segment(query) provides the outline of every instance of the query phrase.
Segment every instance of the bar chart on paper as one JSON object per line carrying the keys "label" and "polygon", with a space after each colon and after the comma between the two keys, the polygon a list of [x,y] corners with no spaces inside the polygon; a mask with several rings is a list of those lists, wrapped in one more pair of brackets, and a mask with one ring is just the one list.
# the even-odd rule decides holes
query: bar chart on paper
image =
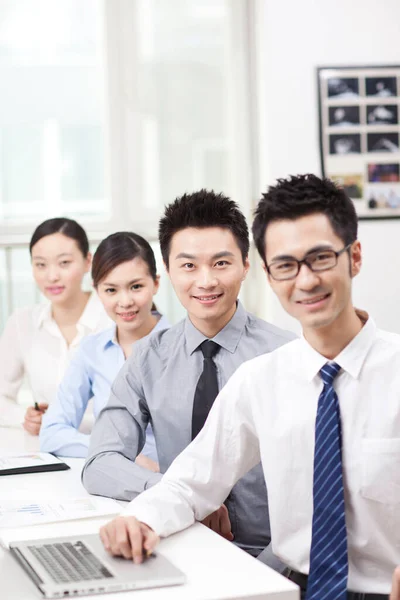
{"label": "bar chart on paper", "polygon": [[[15,512],[18,514],[19,513],[26,515],[45,515],[45,511],[44,513],[43,508],[38,504],[30,504],[28,505],[24,505],[17,508]],[[1,518],[1,513],[0,511],[0,520]]]}
{"label": "bar chart on paper", "polygon": [[27,503],[23,503],[10,501],[4,502],[0,502],[0,528],[8,528],[19,527],[44,523],[54,522],[118,514],[121,509],[118,503],[111,499],[99,497],[85,497],[72,498],[62,501],[57,500],[44,502],[42,501],[35,501]]}

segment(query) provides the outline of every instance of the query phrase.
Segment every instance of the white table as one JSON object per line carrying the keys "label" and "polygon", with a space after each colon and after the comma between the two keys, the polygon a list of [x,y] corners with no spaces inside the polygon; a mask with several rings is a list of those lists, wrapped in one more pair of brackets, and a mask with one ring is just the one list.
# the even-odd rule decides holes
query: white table
{"label": "white table", "polygon": [[[157,549],[186,574],[187,580],[185,585],[147,590],[117,593],[104,596],[108,600],[209,600],[299,600],[299,594],[297,586],[207,528],[198,523],[188,529],[162,541]],[[0,477],[0,498],[7,498],[9,491],[21,490],[24,498],[51,491],[53,498],[55,488],[62,498],[86,495],[80,480],[80,473],[83,461],[79,459],[66,459],[72,470],[66,471]],[[6,550],[0,548],[0,598],[6,600],[37,600],[42,598],[41,594]],[[19,539],[27,539],[91,533],[97,532],[100,526],[108,521],[109,518],[88,519],[16,529]],[[20,452],[38,450],[38,440],[21,430],[0,428],[0,448]]]}

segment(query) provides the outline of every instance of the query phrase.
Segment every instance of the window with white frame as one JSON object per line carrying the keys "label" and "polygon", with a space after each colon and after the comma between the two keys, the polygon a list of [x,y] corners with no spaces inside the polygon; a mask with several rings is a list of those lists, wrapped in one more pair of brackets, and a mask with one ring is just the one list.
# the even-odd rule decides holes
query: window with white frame
{"label": "window with white frame", "polygon": [[[248,25],[246,19],[247,2],[234,0],[58,0],[2,0],[0,4],[0,76],[5,93],[0,94],[0,235],[0,297],[2,322],[14,307],[32,302],[36,297],[31,278],[27,242],[35,226],[47,217],[66,215],[77,219],[86,227],[93,240],[119,229],[137,231],[151,241],[160,263],[157,241],[157,224],[164,206],[182,193],[205,187],[223,191],[239,201],[247,215],[250,209],[249,91],[247,85]],[[184,313],[164,276],[162,282],[157,304],[174,323]]]}
{"label": "window with white frame", "polygon": [[54,214],[66,214],[85,219],[107,218],[110,211],[109,197],[105,187],[104,134],[104,70],[103,51],[104,47],[103,16],[100,3],[96,0],[2,0],[0,7],[0,74],[3,91],[0,96],[0,219],[2,225],[32,224]]}

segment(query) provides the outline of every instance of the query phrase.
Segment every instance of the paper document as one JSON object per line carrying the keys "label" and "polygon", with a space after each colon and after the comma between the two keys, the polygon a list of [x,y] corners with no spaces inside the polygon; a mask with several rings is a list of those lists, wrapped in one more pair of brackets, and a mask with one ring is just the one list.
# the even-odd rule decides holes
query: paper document
{"label": "paper document", "polygon": [[69,465],[65,463],[60,459],[48,453],[38,452],[34,452],[15,455],[8,452],[4,452],[0,450],[0,476],[4,476],[37,472],[70,470]]}
{"label": "paper document", "polygon": [[52,464],[56,464],[60,462],[58,458],[50,454],[37,452],[38,453],[29,453],[18,455],[0,455],[0,471],[2,470],[37,467]]}
{"label": "paper document", "polygon": [[30,499],[26,502],[14,501],[0,501],[0,528],[10,528],[55,522],[117,514],[121,513],[121,506],[115,501],[109,498],[86,496],[71,498],[63,500],[58,499],[43,501],[43,498],[37,501]]}

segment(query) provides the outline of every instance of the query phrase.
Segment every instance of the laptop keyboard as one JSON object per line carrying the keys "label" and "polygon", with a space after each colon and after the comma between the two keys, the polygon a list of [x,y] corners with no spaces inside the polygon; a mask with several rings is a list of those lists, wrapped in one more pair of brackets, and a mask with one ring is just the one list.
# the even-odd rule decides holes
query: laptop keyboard
{"label": "laptop keyboard", "polygon": [[73,543],[67,542],[29,546],[28,547],[37,560],[41,563],[55,583],[63,583],[105,579],[114,577],[109,571],[87,547],[83,542],[79,541]]}

